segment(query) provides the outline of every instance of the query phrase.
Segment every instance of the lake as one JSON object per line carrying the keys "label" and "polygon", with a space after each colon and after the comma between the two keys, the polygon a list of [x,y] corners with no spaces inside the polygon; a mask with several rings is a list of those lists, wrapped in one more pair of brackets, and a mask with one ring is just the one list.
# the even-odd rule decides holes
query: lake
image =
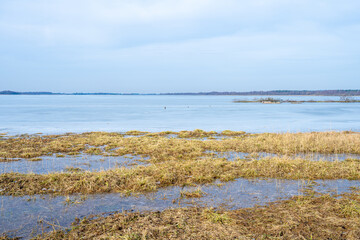
{"label": "lake", "polygon": [[[176,131],[198,129],[220,131],[228,129],[252,132],[284,132],[342,130],[360,131],[360,103],[314,103],[290,104],[233,103],[233,99],[252,99],[266,96],[159,96],[149,95],[125,96],[87,95],[83,96],[75,95],[1,95],[0,100],[0,132],[9,134],[36,133],[42,133],[46,134],[55,133],[97,131],[107,131],[124,132],[130,130],[138,130],[154,132],[169,130]],[[275,98],[303,100],[339,100],[339,97],[304,96],[276,96]]]}

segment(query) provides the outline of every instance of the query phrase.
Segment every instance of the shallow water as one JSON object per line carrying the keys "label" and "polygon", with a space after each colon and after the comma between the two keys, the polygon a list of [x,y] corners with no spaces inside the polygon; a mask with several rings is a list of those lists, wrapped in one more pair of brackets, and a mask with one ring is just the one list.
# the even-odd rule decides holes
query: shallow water
{"label": "shallow water", "polygon": [[147,165],[146,158],[131,155],[119,156],[114,157],[110,156],[90,155],[82,154],[82,155],[72,156],[56,157],[56,155],[50,156],[45,156],[40,158],[43,160],[37,161],[31,161],[28,159],[21,159],[17,161],[0,162],[0,173],[16,172],[21,173],[29,173],[44,174],[54,172],[61,172],[73,169],[88,171],[98,171],[121,167],[127,167],[127,168],[140,165]]}
{"label": "shallow water", "polygon": [[[0,132],[7,132],[11,135],[26,133],[53,133],[99,131],[122,132],[134,129],[144,131],[156,132],[170,130],[174,131],[199,129],[221,131],[226,129],[251,132],[281,132],[339,130],[349,130],[360,131],[360,103],[320,103],[284,104],[233,103],[233,99],[250,99],[257,98],[261,96],[61,96],[57,95],[51,96],[36,96],[22,95],[16,96],[0,95]],[[312,99],[319,100],[327,99],[338,100],[338,97],[296,96],[276,96],[276,98],[303,100],[308,100]]]}
{"label": "shallow water", "polygon": [[[201,190],[208,194],[201,198],[187,199],[179,199],[181,191],[198,189],[195,187],[171,187],[162,189],[155,193],[136,196],[122,197],[118,194],[107,194],[89,195],[83,200],[80,195],[69,196],[69,202],[73,202],[67,205],[65,196],[52,197],[49,195],[28,197],[30,196],[20,197],[0,196],[0,232],[7,232],[11,234],[28,238],[32,231],[39,234],[43,231],[49,231],[52,229],[46,227],[48,222],[65,227],[69,227],[76,217],[80,218],[93,214],[99,214],[109,212],[125,210],[143,211],[148,210],[154,211],[187,206],[209,206],[216,207],[223,206],[231,209],[251,207],[257,204],[261,205],[265,203],[288,198],[292,196],[302,194],[302,190],[311,183],[315,191],[341,193],[348,191],[349,187],[360,187],[360,181],[338,180],[331,180],[311,182],[290,180],[256,180],[238,179],[235,181],[229,182],[222,186],[212,185],[203,186]],[[37,224],[40,219],[43,223]]]}
{"label": "shallow water", "polygon": [[[286,156],[293,159],[300,158],[312,161],[343,161],[347,159],[353,159],[360,160],[360,155],[356,154],[331,154],[311,153],[299,153],[301,154],[287,155]],[[284,157],[285,155],[271,153],[261,152],[254,153],[236,152],[232,151],[226,152],[220,152],[208,151],[205,153],[209,153],[214,155],[215,157],[224,158],[228,159],[229,161],[233,161],[237,159],[253,159],[258,160],[263,158]]]}
{"label": "shallow water", "polygon": [[[95,171],[108,170],[113,168],[124,167],[128,168],[140,165],[147,165],[149,157],[143,157],[130,155],[120,156],[112,156],[90,155],[85,154],[74,156],[70,156],[58,157],[54,154],[53,156],[42,156],[40,161],[32,161],[28,159],[14,159],[14,161],[0,162],[0,174],[12,172],[43,174],[54,172],[62,172],[72,170]],[[220,158],[225,158],[231,161],[238,159],[254,159],[258,160],[264,158],[283,157],[283,155],[262,152],[256,153],[232,152],[221,152],[207,151],[204,153],[212,154],[213,157]],[[352,154],[326,154],[312,153],[310,154],[298,154],[286,157],[295,158],[301,158],[316,161],[343,161],[347,159],[356,159],[360,160],[360,155]]]}

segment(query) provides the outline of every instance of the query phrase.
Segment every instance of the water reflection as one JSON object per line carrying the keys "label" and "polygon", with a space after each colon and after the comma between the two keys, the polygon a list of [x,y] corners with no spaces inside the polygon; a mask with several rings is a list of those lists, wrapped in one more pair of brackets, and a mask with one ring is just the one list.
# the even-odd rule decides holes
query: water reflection
{"label": "water reflection", "polygon": [[139,156],[130,155],[118,156],[108,156],[90,155],[82,154],[77,156],[72,156],[56,157],[56,155],[50,156],[46,156],[42,157],[37,161],[32,161],[24,159],[20,159],[16,161],[0,162],[0,173],[16,172],[21,173],[29,173],[44,174],[52,172],[57,172],[77,170],[90,171],[95,171],[106,170],[119,167],[132,167],[140,165],[144,165],[148,164],[147,161],[148,158],[144,158]]}

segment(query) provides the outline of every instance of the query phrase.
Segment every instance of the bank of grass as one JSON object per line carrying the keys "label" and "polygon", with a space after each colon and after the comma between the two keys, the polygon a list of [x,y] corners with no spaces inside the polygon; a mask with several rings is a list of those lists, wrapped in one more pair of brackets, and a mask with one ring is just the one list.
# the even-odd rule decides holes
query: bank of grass
{"label": "bank of grass", "polygon": [[360,133],[348,131],[340,132],[283,133],[266,133],[252,134],[243,132],[225,131],[220,133],[196,130],[192,131],[170,132],[151,133],[132,131],[130,135],[118,133],[94,132],[79,134],[49,135],[39,136],[38,135],[30,136],[11,137],[0,139],[0,161],[7,161],[19,158],[35,159],[44,156],[49,156],[56,154],[60,156],[85,154],[110,156],[137,155],[150,158],[150,162],[155,162],[176,160],[183,159],[195,159],[208,156],[207,152],[212,151],[224,152],[228,151],[254,153],[255,152],[264,152],[280,154],[315,153],[332,154],[360,154]]}
{"label": "bank of grass", "polygon": [[192,208],[170,209],[159,212],[121,212],[104,217],[100,216],[92,219],[85,218],[74,222],[71,228],[67,231],[56,231],[36,237],[35,239],[162,239],[335,239],[347,239],[352,240],[359,239],[360,233],[360,200],[359,193],[354,192],[340,196],[317,194],[293,197],[292,199],[273,203],[263,206],[234,210],[226,210],[207,208]]}
{"label": "bank of grass", "polygon": [[295,100],[276,98],[268,97],[266,98],[262,98],[250,100],[240,100],[242,99],[237,100],[233,100],[234,103],[290,103],[294,104],[309,103],[360,103],[360,100],[355,99],[351,98],[341,98],[338,100]]}
{"label": "bank of grass", "polygon": [[339,179],[360,180],[360,161],[347,161],[339,162],[311,161],[302,159],[280,158],[269,158],[258,160],[239,160],[231,162],[221,158],[206,158],[208,159],[180,161],[170,161],[158,163],[147,166],[140,166],[131,169],[125,168],[120,168],[97,172],[83,172],[75,171],[60,173],[53,173],[41,175],[37,174],[6,173],[0,175],[0,195],[21,195],[44,194],[51,193],[63,195],[75,193],[81,193],[85,194],[96,193],[108,193],[113,192],[126,193],[155,191],[159,188],[176,185],[181,186],[210,183],[219,180],[226,182],[239,178],[265,178],[288,179]]}

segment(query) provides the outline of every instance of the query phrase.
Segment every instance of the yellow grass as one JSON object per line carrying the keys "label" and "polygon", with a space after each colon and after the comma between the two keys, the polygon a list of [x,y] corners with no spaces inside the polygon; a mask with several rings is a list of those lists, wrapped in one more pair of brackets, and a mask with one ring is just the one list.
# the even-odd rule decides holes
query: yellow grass
{"label": "yellow grass", "polygon": [[222,181],[229,181],[239,178],[267,178],[290,179],[341,179],[360,180],[360,163],[356,161],[333,162],[317,161],[312,161],[301,159],[279,158],[269,158],[258,160],[239,160],[232,162],[219,158],[218,159],[208,158],[209,159],[180,161],[168,161],[146,166],[139,166],[133,169],[121,168],[97,172],[86,172],[72,171],[64,173],[53,173],[41,175],[35,174],[6,173],[0,175],[0,189],[4,189],[0,194],[11,195],[27,195],[43,193],[68,194],[75,193],[96,193],[119,192],[125,193],[136,192],[156,191],[159,187],[178,185],[182,186],[187,185],[210,183],[218,179]]}

